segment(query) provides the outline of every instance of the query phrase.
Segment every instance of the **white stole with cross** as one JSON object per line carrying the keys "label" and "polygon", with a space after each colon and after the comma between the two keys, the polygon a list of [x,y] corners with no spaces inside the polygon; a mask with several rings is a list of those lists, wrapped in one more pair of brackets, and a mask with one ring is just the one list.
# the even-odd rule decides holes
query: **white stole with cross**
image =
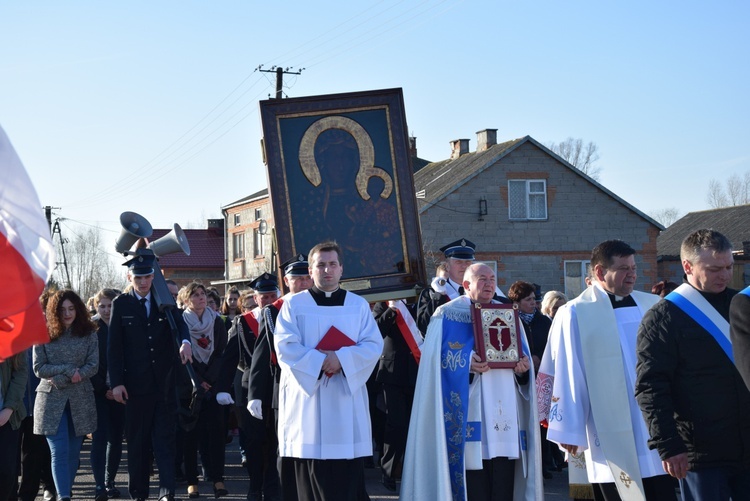
{"label": "white stole with cross", "polygon": [[[590,287],[579,296],[576,306],[583,361],[586,368],[586,379],[591,405],[591,410],[603,453],[612,472],[620,497],[624,500],[645,500],[644,491],[636,447],[633,437],[633,425],[629,411],[629,391],[624,377],[625,371],[616,317],[608,295],[594,286]],[[659,301],[659,296],[634,291],[632,295],[642,314]]]}

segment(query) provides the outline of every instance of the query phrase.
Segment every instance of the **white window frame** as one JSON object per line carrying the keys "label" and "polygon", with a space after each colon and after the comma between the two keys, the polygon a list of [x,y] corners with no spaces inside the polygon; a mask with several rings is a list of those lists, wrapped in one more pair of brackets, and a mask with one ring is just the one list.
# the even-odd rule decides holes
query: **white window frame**
{"label": "white window frame", "polygon": [[[510,179],[508,182],[508,215],[510,220],[548,220],[547,194],[547,187],[545,179]],[[513,217],[512,194],[511,183],[524,184],[525,202],[525,217]],[[540,217],[534,217],[531,213],[531,201],[532,197],[539,197],[541,196],[543,200],[544,215]],[[531,191],[531,183],[542,183],[543,187],[543,191]]]}
{"label": "white window frame", "polygon": [[[587,287],[585,279],[589,272],[590,266],[590,261],[586,260],[564,260],[563,273],[564,292],[569,299],[573,299],[582,293]],[[568,277],[568,267],[570,266],[574,268],[578,264],[580,276],[578,283],[573,283],[577,277],[574,276]]]}
{"label": "white window frame", "polygon": [[255,228],[253,231],[253,247],[254,257],[257,259],[265,256],[264,252],[265,248],[264,243],[264,235],[261,234],[259,228]]}
{"label": "white window frame", "polygon": [[[245,257],[244,252],[245,235],[243,231],[242,233],[233,233],[232,240],[232,244],[233,260],[236,261],[244,260]],[[241,245],[236,245],[239,243]]]}
{"label": "white window frame", "polygon": [[239,213],[234,213],[233,216],[234,226],[237,226],[241,224],[241,214]]}

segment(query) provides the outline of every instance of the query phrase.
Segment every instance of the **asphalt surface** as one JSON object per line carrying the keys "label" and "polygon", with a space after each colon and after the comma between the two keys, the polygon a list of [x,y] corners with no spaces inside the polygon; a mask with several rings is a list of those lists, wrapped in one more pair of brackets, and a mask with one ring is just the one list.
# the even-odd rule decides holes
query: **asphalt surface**
{"label": "asphalt surface", "polygon": [[[247,494],[248,480],[246,472],[240,465],[240,457],[236,437],[226,448],[225,484],[230,493],[221,500],[244,500]],[[89,458],[90,440],[85,440],[81,456],[81,463],[73,490],[73,499],[82,500],[93,500],[95,489]],[[388,490],[381,484],[380,470],[376,468],[366,469],[366,485],[367,491],[372,501],[400,499],[398,494]],[[569,500],[568,492],[567,469],[561,472],[553,472],[553,479],[544,481],[545,500]],[[122,493],[124,499],[128,499],[127,488],[127,448],[124,443],[123,458],[117,478],[116,484]],[[200,499],[214,499],[212,485],[202,481],[199,487],[201,495]],[[186,491],[186,484],[178,484],[175,498],[184,500],[188,499]],[[157,477],[153,476],[151,482],[151,499],[156,499],[158,491],[158,484]],[[41,490],[36,499],[42,500]]]}

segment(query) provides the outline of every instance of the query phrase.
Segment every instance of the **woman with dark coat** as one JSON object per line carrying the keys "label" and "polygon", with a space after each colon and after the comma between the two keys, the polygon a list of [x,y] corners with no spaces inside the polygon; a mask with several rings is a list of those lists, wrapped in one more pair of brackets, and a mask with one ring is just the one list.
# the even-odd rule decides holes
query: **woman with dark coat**
{"label": "woman with dark coat", "polygon": [[193,366],[203,396],[200,400],[200,408],[196,426],[185,434],[184,454],[185,472],[188,483],[188,496],[192,498],[199,497],[198,481],[197,453],[199,448],[206,452],[204,466],[209,481],[213,483],[214,495],[218,498],[228,494],[223,482],[224,478],[226,425],[224,408],[216,401],[223,354],[227,343],[227,331],[223,319],[213,310],[207,307],[207,292],[205,287],[197,282],[193,282],[180,290],[180,300],[187,307],[183,312],[183,318],[189,330],[193,349]]}
{"label": "woman with dark coat", "polygon": [[115,485],[115,479],[121,459],[124,424],[124,414],[122,406],[114,400],[107,369],[107,353],[109,325],[111,317],[112,301],[119,295],[119,291],[112,289],[102,289],[94,297],[94,305],[97,313],[94,319],[98,327],[97,332],[99,352],[99,368],[97,374],[91,378],[95,396],[97,415],[97,429],[92,438],[90,459],[96,487],[95,501],[105,501],[109,498],[118,498],[121,494],[119,490]]}
{"label": "woman with dark coat", "polygon": [[[532,357],[534,373],[538,372],[541,359],[547,344],[551,322],[550,318],[541,313],[537,307],[536,294],[536,289],[531,283],[518,281],[512,284],[508,292],[508,296],[518,308],[520,318],[524,327],[530,346]],[[552,456],[552,450],[550,444],[546,439],[547,428],[540,426],[542,454],[543,477],[547,479],[553,478],[550,470],[556,469]]]}
{"label": "woman with dark coat", "polygon": [[62,290],[55,293],[49,301],[46,313],[51,343],[33,346],[33,371],[41,380],[37,390],[34,413],[34,434],[45,435],[50,446],[53,476],[59,501],[70,501],[73,483],[78,465],[83,437],[96,429],[96,415],[93,388],[90,378],[97,373],[99,355],[95,324],[91,322],[86,306],[77,294],[70,290]]}

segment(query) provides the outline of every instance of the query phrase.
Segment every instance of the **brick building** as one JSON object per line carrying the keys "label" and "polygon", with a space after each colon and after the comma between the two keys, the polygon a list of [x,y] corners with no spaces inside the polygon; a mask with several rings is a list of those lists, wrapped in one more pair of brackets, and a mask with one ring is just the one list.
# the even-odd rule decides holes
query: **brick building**
{"label": "brick building", "polygon": [[[246,197],[221,207],[226,223],[226,236],[224,261],[226,270],[223,283],[228,286],[234,285],[241,289],[245,288],[255,278],[265,272],[275,273],[272,262],[274,260],[272,244],[273,216],[267,188]],[[275,263],[279,262],[276,256]]]}
{"label": "brick building", "polygon": [[469,152],[469,139],[452,140],[450,158],[429,164],[414,174],[426,263],[430,274],[442,259],[440,247],[458,238],[465,237],[477,244],[477,260],[485,261],[496,269],[499,285],[505,291],[513,281],[520,280],[541,284],[542,292],[559,289],[572,298],[582,291],[592,248],[601,241],[616,238],[627,241],[637,252],[638,279],[636,289],[647,290],[657,280],[657,236],[664,227],[567,162],[543,145],[529,136],[497,144],[495,128],[477,132],[477,151]]}

